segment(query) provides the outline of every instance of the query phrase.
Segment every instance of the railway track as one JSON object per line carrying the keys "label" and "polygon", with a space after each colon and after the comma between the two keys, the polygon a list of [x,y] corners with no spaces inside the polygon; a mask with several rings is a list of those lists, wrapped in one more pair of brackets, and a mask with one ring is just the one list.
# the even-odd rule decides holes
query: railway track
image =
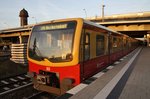
{"label": "railway track", "polygon": [[38,92],[36,93],[35,93],[32,95],[28,97],[22,98],[25,99],[56,99],[58,97],[54,95],[49,93],[43,92]]}
{"label": "railway track", "polygon": [[[29,76],[26,73],[22,74],[14,76],[9,77],[2,79],[0,79],[0,98],[9,99],[10,99],[13,94],[13,98],[18,99],[22,98],[23,99],[55,99],[56,97],[57,96],[48,93],[36,91],[35,92],[32,87],[33,85],[33,84]],[[30,89],[34,91],[29,92],[31,91],[29,91],[29,89]],[[27,89],[25,88],[30,88],[28,89]],[[27,90],[28,90],[28,92],[26,92]],[[20,94],[23,93],[22,95]],[[20,96],[15,96],[18,95]],[[30,95],[28,94],[30,93]],[[21,91],[23,92],[20,92]]]}
{"label": "railway track", "polygon": [[0,79],[0,96],[5,95],[9,93],[23,88],[29,86],[33,85],[29,76],[25,73],[23,74],[22,74],[15,76],[10,77],[2,79]]}

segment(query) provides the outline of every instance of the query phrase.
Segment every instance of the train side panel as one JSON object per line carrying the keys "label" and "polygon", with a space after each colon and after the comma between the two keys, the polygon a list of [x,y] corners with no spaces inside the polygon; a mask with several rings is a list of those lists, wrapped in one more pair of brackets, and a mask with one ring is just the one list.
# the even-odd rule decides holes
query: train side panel
{"label": "train side panel", "polygon": [[92,26],[88,24],[84,24],[83,29],[81,41],[80,48],[81,46],[80,53],[80,62],[82,63],[81,68],[82,73],[81,73],[82,75],[81,80],[82,80],[86,79],[95,74],[107,66],[108,66],[109,62],[108,45],[108,31]]}

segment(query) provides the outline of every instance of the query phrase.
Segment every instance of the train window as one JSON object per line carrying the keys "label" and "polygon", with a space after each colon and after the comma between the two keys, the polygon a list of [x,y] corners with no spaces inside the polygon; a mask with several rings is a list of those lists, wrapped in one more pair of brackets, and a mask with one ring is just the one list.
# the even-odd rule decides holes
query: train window
{"label": "train window", "polygon": [[84,49],[84,59],[85,61],[89,59],[90,59],[90,34],[88,33],[86,33],[85,36],[84,42],[85,40]]}
{"label": "train window", "polygon": [[29,45],[29,57],[36,60],[42,61],[43,59],[47,59],[52,62],[54,63],[59,62],[64,62],[71,61],[72,59],[72,53],[73,39],[76,27],[76,22],[68,22],[64,23],[58,23],[46,24],[35,26],[33,29],[32,34],[30,40],[31,38]]}
{"label": "train window", "polygon": [[122,38],[118,37],[113,37],[113,52],[115,52],[121,50],[122,50],[122,45],[123,47],[122,42]]}
{"label": "train window", "polygon": [[105,40],[103,35],[97,35],[96,38],[96,56],[103,55],[104,53],[104,45],[105,47],[104,42]]}
{"label": "train window", "polygon": [[118,46],[119,48],[118,43],[118,38],[117,37],[113,37],[112,41],[113,39],[113,43],[111,44],[113,44],[113,48],[112,52],[117,52],[118,50]]}
{"label": "train window", "polygon": [[89,34],[86,34],[85,39],[85,44],[88,44],[89,42]]}
{"label": "train window", "polygon": [[113,46],[115,49],[118,45],[117,44],[117,38],[114,37],[113,40]]}

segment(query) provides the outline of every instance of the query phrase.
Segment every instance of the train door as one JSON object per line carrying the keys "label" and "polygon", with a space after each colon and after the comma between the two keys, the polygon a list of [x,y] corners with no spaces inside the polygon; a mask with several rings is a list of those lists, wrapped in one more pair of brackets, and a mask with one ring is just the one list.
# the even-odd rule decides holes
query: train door
{"label": "train door", "polygon": [[80,53],[79,51],[80,55],[80,66],[81,64],[80,68],[81,80],[82,82],[86,77],[85,78],[86,74],[85,76],[86,71],[86,69],[85,71],[86,66],[85,62],[89,60],[90,58],[90,33],[86,32],[85,33],[85,29],[83,29],[81,37],[80,46]]}
{"label": "train door", "polygon": [[90,58],[90,33],[85,32],[84,35],[84,39],[83,43],[84,41],[83,49],[83,53],[84,51],[83,56],[83,66],[84,74],[84,78],[87,78],[90,73],[90,69],[89,71],[88,68],[91,67],[89,62]]}

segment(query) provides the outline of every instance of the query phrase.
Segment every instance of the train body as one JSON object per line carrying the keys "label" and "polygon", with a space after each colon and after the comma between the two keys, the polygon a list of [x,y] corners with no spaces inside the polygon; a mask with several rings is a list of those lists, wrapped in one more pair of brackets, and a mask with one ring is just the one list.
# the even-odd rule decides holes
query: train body
{"label": "train body", "polygon": [[35,25],[31,33],[29,40],[28,46],[28,50],[29,72],[31,76],[34,83],[34,87],[39,90],[45,91],[59,95],[64,93],[68,90],[84,81],[86,79],[97,73],[128,53],[137,47],[138,41],[127,36],[111,30],[107,28],[85,20],[81,18],[73,18],[71,19],[55,20],[48,22]]}

